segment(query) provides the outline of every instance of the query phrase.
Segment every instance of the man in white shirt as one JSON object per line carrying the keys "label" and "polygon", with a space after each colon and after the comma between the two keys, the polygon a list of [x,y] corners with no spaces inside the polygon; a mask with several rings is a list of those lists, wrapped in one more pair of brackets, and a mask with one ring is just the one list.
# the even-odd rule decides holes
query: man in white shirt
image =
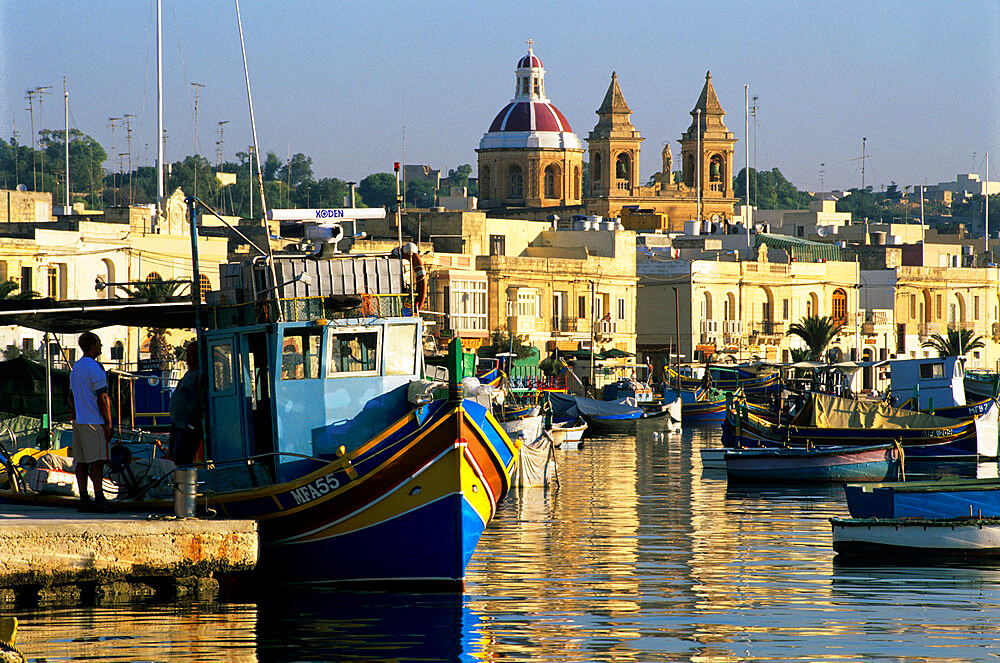
{"label": "man in white shirt", "polygon": [[[107,376],[105,370],[95,359],[101,355],[102,343],[99,337],[91,332],[86,332],[79,337],[79,344],[84,356],[75,362],[70,375],[71,401],[75,414],[73,429],[73,455],[76,462],[76,473],[81,502],[79,510],[85,512],[108,512],[114,510],[104,495],[103,486],[103,466],[108,460],[108,444],[112,435],[110,404],[107,388]],[[95,500],[91,500],[88,493],[88,476],[93,481]]]}

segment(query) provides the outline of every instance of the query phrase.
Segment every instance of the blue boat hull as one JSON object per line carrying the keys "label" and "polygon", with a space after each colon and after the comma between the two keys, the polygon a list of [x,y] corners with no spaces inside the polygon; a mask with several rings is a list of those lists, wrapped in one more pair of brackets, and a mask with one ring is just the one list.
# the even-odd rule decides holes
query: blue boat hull
{"label": "blue boat hull", "polygon": [[956,480],[928,481],[882,484],[870,486],[844,486],[850,515],[855,518],[958,518],[974,516],[989,517],[1000,517],[1000,479],[960,479]]}

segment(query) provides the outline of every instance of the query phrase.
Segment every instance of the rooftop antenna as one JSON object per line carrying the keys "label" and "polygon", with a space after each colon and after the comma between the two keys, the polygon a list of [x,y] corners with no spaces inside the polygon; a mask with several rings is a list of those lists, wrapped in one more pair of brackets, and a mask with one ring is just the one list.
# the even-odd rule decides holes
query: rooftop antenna
{"label": "rooftop antenna", "polygon": [[66,76],[63,77],[64,97],[64,147],[65,151],[64,155],[65,171],[65,207],[70,208],[70,178],[69,155],[69,100],[69,96],[66,81]]}
{"label": "rooftop antenna", "polygon": [[33,182],[33,191],[37,190],[36,154],[35,145],[35,136],[33,116],[33,100],[35,91],[29,89],[26,93],[29,104],[28,110],[30,115],[31,131],[32,166]]}
{"label": "rooftop antenna", "polygon": [[745,83],[745,146],[746,174],[746,215],[747,239],[748,257],[750,249],[750,229],[752,226],[752,214],[750,204],[750,156],[749,123],[749,86]]}
{"label": "rooftop antenna", "polygon": [[865,162],[870,156],[866,154],[866,145],[867,137],[862,137],[862,156],[858,158],[852,159],[852,161],[861,160],[861,211],[863,218],[868,218],[864,216],[864,204],[865,182]]}
{"label": "rooftop antenna", "polygon": [[[112,156],[117,154],[116,145],[116,132],[117,122],[120,122],[124,118],[116,117],[110,117],[109,120],[112,133]],[[114,193],[114,206],[118,206],[118,182],[117,178],[118,172],[112,169]],[[115,164],[112,160],[112,166]]]}
{"label": "rooftop antenna", "polygon": [[[49,94],[48,90],[50,90],[53,86],[39,86],[33,92],[38,95],[39,101],[39,113],[40,117],[39,126],[39,134],[45,133],[44,132],[43,99],[45,94]],[[39,149],[39,169],[42,175],[42,189],[45,190],[44,169],[44,150]],[[41,148],[40,141],[38,146]]]}
{"label": "rooftop antenna", "polygon": [[219,136],[218,147],[219,145],[218,155],[220,168],[224,161],[224,126],[230,122],[227,120],[218,122],[219,128]]}
{"label": "rooftop antenna", "polygon": [[825,191],[824,177],[825,173],[825,163],[821,163],[819,173],[819,185],[820,183],[819,189],[821,192]]}
{"label": "rooftop antenna", "polygon": [[131,141],[132,131],[130,121],[135,115],[125,113],[127,114],[123,114],[123,119],[126,130],[128,157],[129,181],[129,203],[130,207],[134,203],[133,182],[133,173],[132,158]]}
{"label": "rooftop antenna", "polygon": [[194,197],[198,198],[198,186],[199,164],[198,156],[199,152],[198,127],[198,112],[199,90],[206,85],[193,82],[191,84],[194,88],[195,93],[194,104],[194,118],[195,140],[195,165],[194,192]]}
{"label": "rooftop antenna", "polygon": [[[754,136],[753,147],[754,156],[753,163],[754,172],[759,174],[757,162],[757,140],[758,126],[757,122],[758,98],[756,94],[752,98],[752,105],[750,111],[751,116],[753,119],[753,138]],[[758,203],[758,178],[754,177],[754,194],[753,205],[756,207]]]}

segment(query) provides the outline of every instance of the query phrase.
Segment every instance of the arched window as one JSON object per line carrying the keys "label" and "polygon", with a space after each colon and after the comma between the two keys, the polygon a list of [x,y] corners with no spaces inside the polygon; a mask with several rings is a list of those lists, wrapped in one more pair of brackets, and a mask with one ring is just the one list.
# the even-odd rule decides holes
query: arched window
{"label": "arched window", "polygon": [[695,187],[695,159],[694,155],[688,154],[685,158],[684,179],[685,186],[691,187]]}
{"label": "arched window", "polygon": [[561,192],[559,172],[557,166],[551,164],[544,169],[544,189],[546,198],[559,198]]}
{"label": "arched window", "polygon": [[205,299],[207,293],[212,290],[212,285],[210,279],[204,274],[199,274],[200,291],[200,295],[203,300]]}
{"label": "arched window", "polygon": [[712,296],[710,292],[706,291],[703,293],[702,310],[702,318],[707,320],[713,318],[712,301]]}
{"label": "arched window", "polygon": [[153,271],[148,274],[146,278],[146,282],[155,282],[163,280],[161,276],[158,272]]}
{"label": "arched window", "polygon": [[815,316],[819,316],[818,296],[815,292],[810,292],[806,302],[806,308],[805,317]]}
{"label": "arched window", "polygon": [[847,324],[847,296],[845,290],[839,288],[834,291],[832,298],[832,312],[831,317],[835,323]]}
{"label": "arched window", "polygon": [[479,192],[481,198],[488,199],[492,198],[490,186],[491,185],[490,168],[487,166],[483,166],[480,171]]}
{"label": "arched window", "polygon": [[596,188],[596,184],[602,180],[602,158],[600,153],[595,153],[591,165],[591,179],[595,186],[591,188]]}
{"label": "arched window", "polygon": [[574,199],[579,200],[581,197],[581,173],[579,167],[574,167]]}
{"label": "arched window", "polygon": [[519,165],[511,165],[508,171],[508,198],[517,199],[522,198],[523,194],[523,179],[522,170]]}
{"label": "arched window", "polygon": [[728,293],[725,301],[724,314],[724,320],[736,320],[736,299],[734,293]]}

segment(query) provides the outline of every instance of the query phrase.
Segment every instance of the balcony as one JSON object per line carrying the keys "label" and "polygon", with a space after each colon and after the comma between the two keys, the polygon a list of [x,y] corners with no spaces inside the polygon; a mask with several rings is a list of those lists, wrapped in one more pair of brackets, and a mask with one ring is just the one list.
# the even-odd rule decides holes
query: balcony
{"label": "balcony", "polygon": [[701,343],[704,344],[716,343],[719,336],[720,326],[720,321],[712,319],[701,320],[700,326],[701,336]]}
{"label": "balcony", "polygon": [[514,334],[519,334],[532,333],[536,331],[536,318],[531,316],[510,316],[508,319],[508,330]]}
{"label": "balcony", "polygon": [[921,323],[917,325],[918,336],[923,340],[934,334],[942,333],[941,326],[937,323]]}
{"label": "balcony", "polygon": [[749,330],[751,335],[771,337],[779,337],[784,335],[784,323],[773,321],[759,321],[750,323]]}
{"label": "balcony", "polygon": [[578,319],[574,318],[569,318],[554,316],[551,323],[551,329],[553,333],[569,333],[578,331]]}

